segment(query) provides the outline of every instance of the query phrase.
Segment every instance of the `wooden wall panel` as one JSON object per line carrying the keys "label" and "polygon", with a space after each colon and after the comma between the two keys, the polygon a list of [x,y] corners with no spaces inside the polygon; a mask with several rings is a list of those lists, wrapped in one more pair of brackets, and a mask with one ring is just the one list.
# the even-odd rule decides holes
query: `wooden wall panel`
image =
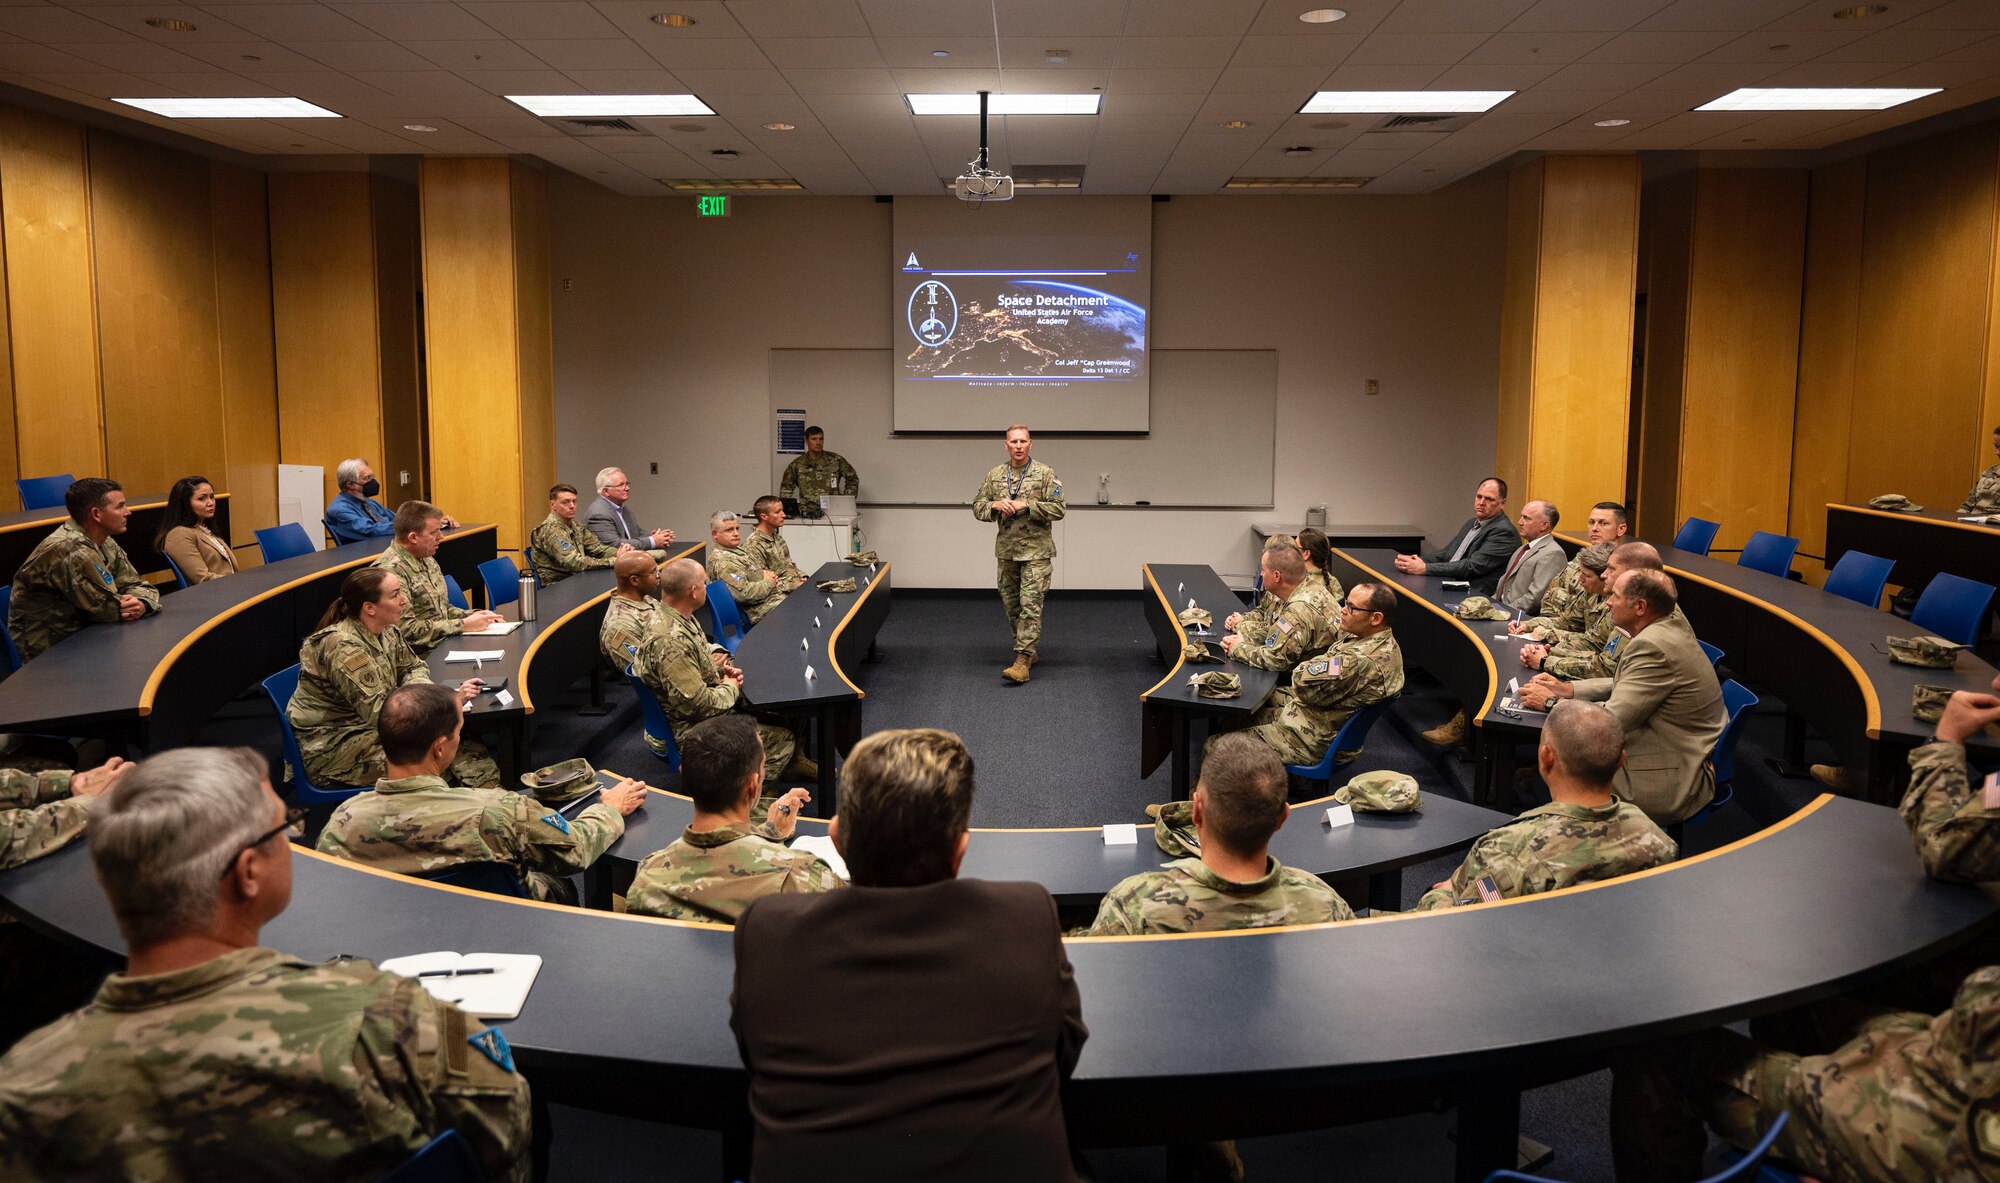
{"label": "wooden wall panel", "polygon": [[[1815,169],[1810,182],[1807,251],[1803,278],[1798,372],[1792,451],[1792,481],[1788,533],[1801,539],[1801,554],[1825,555],[1826,503],[1845,499],[1854,398],[1854,368],[1860,306],[1863,219],[1868,161],[1863,157]],[[1800,567],[1811,572],[1816,563],[1801,561]]]}
{"label": "wooden wall panel", "polygon": [[324,466],[328,500],[335,494],[334,469],[343,458],[364,457],[382,473],[384,451],[380,391],[381,359],[370,182],[366,173],[274,174],[268,178],[274,333],[276,348],[281,462]]}
{"label": "wooden wall panel", "polygon": [[208,164],[197,157],[95,130],[89,134],[93,240],[96,267],[105,445],[108,471],[130,490],[158,492],[193,472],[221,483],[226,466]]}
{"label": "wooden wall panel", "polygon": [[[419,265],[417,239],[418,200],[415,186],[385,177],[371,176],[370,187],[374,221],[381,405],[383,424],[383,450],[377,465],[384,488],[383,500],[392,509],[405,500],[426,498],[425,442],[418,342],[417,278]],[[407,485],[401,483],[401,473],[411,476]]]}
{"label": "wooden wall panel", "polygon": [[1689,172],[1648,185],[1643,205],[1648,226],[1647,330],[1640,403],[1641,422],[1636,503],[1630,507],[1634,535],[1668,540],[1679,522],[1678,485],[1685,392],[1685,373],[1690,292],[1689,265],[1693,250],[1695,179]]}
{"label": "wooden wall panel", "polygon": [[231,494],[232,542],[255,555],[253,530],[277,524],[276,466],[280,455],[266,186],[263,173],[213,161],[209,163],[211,231],[214,248],[221,396],[227,471],[209,474]]}
{"label": "wooden wall panel", "polygon": [[495,521],[501,550],[520,550],[528,527],[547,511],[531,515],[521,463],[523,451],[511,172],[508,160],[428,158],[421,163],[422,242],[428,411],[431,425],[431,483],[435,500],[463,521]]}
{"label": "wooden wall panel", "polygon": [[[7,332],[0,332],[0,512],[19,510],[20,502],[14,480],[19,476],[11,335]],[[10,302],[5,283],[0,281],[0,327],[11,324]],[[0,279],[5,275],[5,234],[0,232]],[[0,160],[0,167],[4,167],[4,160]]]}
{"label": "wooden wall panel", "polygon": [[1756,529],[1784,533],[1789,519],[1791,438],[1796,395],[1800,306],[1806,232],[1807,174],[1800,169],[1703,169],[1697,175],[1681,434],[1679,516],[1696,515],[1722,523],[1715,547],[1736,551]]}
{"label": "wooden wall panel", "polygon": [[10,107],[0,107],[0,234],[4,234],[7,288],[14,296],[9,305],[18,460],[22,472],[34,476],[70,471],[78,476],[103,474],[106,468],[99,396],[98,352],[85,135],[81,125]]}
{"label": "wooden wall panel", "polygon": [[[1974,474],[1968,442],[1986,443],[1992,424],[1982,424],[1990,287],[1993,277],[2000,128],[1989,123],[1873,154],[1868,158],[1860,303],[1854,379],[1856,428],[1877,427],[1854,439],[1848,453],[1847,495],[1851,499],[1898,491],[1926,505],[1957,505]],[[1923,430],[1878,430],[1889,422],[1923,424]]]}
{"label": "wooden wall panel", "polygon": [[[547,488],[557,481],[553,395],[552,298],[546,178],[540,171],[514,161],[511,166],[516,314],[521,415],[522,510],[528,520],[537,520],[546,514]],[[584,490],[588,477],[571,477],[569,482]]]}
{"label": "wooden wall panel", "polygon": [[1509,175],[1504,282],[1501,312],[1501,343],[1495,471],[1515,481],[1523,480],[1528,472],[1532,413],[1537,292],[1540,279],[1540,246],[1541,192],[1545,169],[1542,157],[1518,167]]}

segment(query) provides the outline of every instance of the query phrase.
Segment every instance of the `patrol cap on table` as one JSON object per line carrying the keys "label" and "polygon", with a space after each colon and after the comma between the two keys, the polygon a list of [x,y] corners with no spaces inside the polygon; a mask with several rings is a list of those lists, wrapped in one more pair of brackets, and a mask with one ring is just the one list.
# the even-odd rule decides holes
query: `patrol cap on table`
{"label": "patrol cap on table", "polygon": [[1207,609],[1196,606],[1185,609],[1178,613],[1177,618],[1181,625],[1210,625],[1213,621],[1212,613]]}
{"label": "patrol cap on table", "polygon": [[815,585],[816,589],[824,592],[835,593],[851,593],[857,591],[857,581],[853,578],[842,578],[844,579],[819,581]]}
{"label": "patrol cap on table", "polygon": [[851,553],[846,560],[851,564],[857,566],[870,566],[879,562],[878,553],[872,550]]}
{"label": "patrol cap on table", "polygon": [[1506,609],[1496,606],[1490,598],[1482,596],[1471,596],[1464,599],[1455,607],[1456,614],[1462,619],[1508,620],[1511,615]]}
{"label": "patrol cap on table", "polygon": [[1964,647],[1939,637],[1927,635],[1907,638],[1889,637],[1887,641],[1892,660],[1904,664],[1933,668],[1954,668],[1958,651]]}
{"label": "patrol cap on table", "polygon": [[1198,696],[1206,698],[1226,698],[1239,697],[1242,692],[1241,678],[1236,674],[1219,671],[1213,671],[1194,675],[1189,678],[1189,684],[1194,687]]}
{"label": "patrol cap on table", "polygon": [[1357,775],[1333,795],[1337,802],[1349,805],[1358,812],[1408,813],[1418,811],[1421,804],[1420,788],[1414,777],[1390,770],[1378,770]]}
{"label": "patrol cap on table", "polygon": [[1904,495],[1891,493],[1875,497],[1868,502],[1870,507],[1881,510],[1905,512],[1920,512],[1924,507],[1914,503]]}
{"label": "patrol cap on table", "polygon": [[1154,835],[1156,844],[1162,852],[1175,857],[1198,855],[1200,851],[1199,837],[1192,820],[1192,801],[1176,801],[1163,804],[1148,805],[1146,811],[1154,820]]}
{"label": "patrol cap on table", "polygon": [[1952,687],[1918,684],[1913,690],[1913,716],[1920,721],[1935,723],[1940,720],[1946,704],[1954,691]]}
{"label": "patrol cap on table", "polygon": [[1214,663],[1221,663],[1224,659],[1207,646],[1193,640],[1189,640],[1184,643],[1182,657],[1184,661],[1191,664]]}
{"label": "patrol cap on table", "polygon": [[575,800],[597,787],[596,772],[584,758],[572,758],[523,775],[521,781],[542,804],[561,805]]}

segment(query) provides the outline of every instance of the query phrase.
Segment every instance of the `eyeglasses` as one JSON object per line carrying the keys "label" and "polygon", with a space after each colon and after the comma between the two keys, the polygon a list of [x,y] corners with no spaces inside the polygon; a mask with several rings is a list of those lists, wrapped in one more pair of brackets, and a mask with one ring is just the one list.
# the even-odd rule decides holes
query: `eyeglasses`
{"label": "eyeglasses", "polygon": [[306,817],[307,810],[301,806],[287,809],[283,822],[242,847],[226,862],[219,878],[226,878],[236,865],[237,857],[245,851],[255,849],[279,834],[296,826]]}

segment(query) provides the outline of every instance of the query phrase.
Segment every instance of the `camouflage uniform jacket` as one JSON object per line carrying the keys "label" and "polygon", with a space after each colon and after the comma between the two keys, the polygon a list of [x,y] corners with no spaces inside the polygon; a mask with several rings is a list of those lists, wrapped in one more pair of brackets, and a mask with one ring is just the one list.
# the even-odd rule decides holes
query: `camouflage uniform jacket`
{"label": "camouflage uniform jacket", "polygon": [[61,848],[85,830],[95,798],[71,798],[69,794],[70,772],[59,770],[32,773],[10,768],[0,769],[0,871],[18,866]]}
{"label": "camouflage uniform jacket", "polygon": [[531,532],[528,556],[541,585],[547,586],[585,570],[613,567],[618,552],[616,547],[605,544],[589,531],[581,517],[566,521],[553,512]]}
{"label": "camouflage uniform jacket", "polygon": [[1309,569],[1302,588],[1311,589],[1315,600],[1327,617],[1327,629],[1329,638],[1340,629],[1341,606],[1345,593],[1340,581],[1328,571]]}
{"label": "camouflage uniform jacket", "polygon": [[[710,579],[724,581],[749,622],[753,624],[785,598],[777,583],[764,577],[765,565],[753,562],[746,546],[727,548],[712,541],[707,550],[707,573]],[[776,568],[769,568],[776,574],[780,574]]]}
{"label": "camouflage uniform jacket", "polygon": [[655,691],[674,731],[676,742],[681,742],[686,729],[700,720],[730,712],[740,699],[740,688],[716,670],[706,638],[697,623],[669,606],[662,613],[666,626],[653,635],[633,659],[634,672]]}
{"label": "camouflage uniform jacket", "polygon": [[2000,513],[2000,464],[1995,464],[1980,474],[1967,497],[1957,511],[1962,515]]}
{"label": "camouflage uniform jacket", "polygon": [[469,610],[458,608],[449,602],[441,568],[434,558],[417,559],[398,542],[392,542],[370,566],[397,574],[410,603],[397,627],[406,641],[417,653],[426,653],[448,637],[461,634]]}
{"label": "camouflage uniform jacket", "polygon": [[[346,618],[313,633],[301,646],[299,684],[287,711],[309,771],[316,779],[324,769],[314,767],[321,757],[331,758],[348,749],[376,749],[376,718],[389,692],[406,683],[430,683],[428,668],[395,629],[387,629],[378,637],[360,622]],[[341,783],[337,777],[328,776],[330,783]]]}
{"label": "camouflage uniform jacket", "polygon": [[1927,874],[1949,882],[1975,883],[2000,881],[2000,808],[1987,807],[1983,792],[1974,792],[1968,778],[1965,748],[1961,744],[1938,742],[1914,749],[1908,757],[1913,776],[1900,808]]}
{"label": "camouflage uniform jacket", "polygon": [[1399,693],[1405,684],[1402,655],[1391,628],[1363,638],[1342,632],[1326,651],[1299,663],[1293,670],[1290,691],[1283,696],[1275,721],[1298,737],[1302,746],[1323,753],[1349,715],[1362,707]]}
{"label": "camouflage uniform jacket", "polygon": [[1542,628],[1558,633],[1579,633],[1588,630],[1592,602],[1602,604],[1601,598],[1592,595],[1581,585],[1581,561],[1573,556],[1544,593],[1540,613],[1524,622],[1530,628]]}
{"label": "camouflage uniform jacket", "polygon": [[1242,641],[1231,650],[1232,659],[1247,665],[1268,670],[1287,670],[1297,665],[1307,656],[1321,651],[1332,645],[1339,634],[1337,623],[1330,619],[1324,603],[1325,589],[1311,583],[1302,583],[1278,609],[1261,642]]}
{"label": "camouflage uniform jacket", "polygon": [[733,924],[752,901],[771,894],[824,892],[844,885],[831,866],[805,851],[791,849],[746,827],[731,826],[709,831],[685,830],[681,839],[643,859],[626,894],[627,913],[706,923]]}
{"label": "camouflage uniform jacket", "polygon": [[1256,604],[1248,611],[1243,613],[1236,630],[1237,634],[1252,642],[1263,642],[1283,604],[1270,590],[1260,590]]}
{"label": "camouflage uniform jacket", "polygon": [[448,1127],[464,1135],[490,1179],[522,1181],[529,1177],[529,1090],[499,1043],[501,1064],[469,1040],[492,1038],[456,1007],[434,1000],[418,982],[359,963],[314,965],[263,947],[232,952],[188,969],[145,977],[111,974],[90,1004],[22,1040],[0,1064],[0,1177],[12,1179],[119,1179],[150,1183],[226,1179],[377,1179]]}
{"label": "camouflage uniform jacket", "polygon": [[807,576],[796,564],[782,533],[766,535],[760,527],[746,531],[741,548],[757,572],[767,569],[773,571],[777,578],[777,585],[781,591],[788,593],[805,582]]}
{"label": "camouflage uniform jacket", "polygon": [[[1060,481],[1049,466],[1031,458],[1025,470],[1016,470],[1007,462],[990,469],[976,495],[973,509],[976,520],[999,523],[995,547],[995,558],[1016,561],[1052,559],[1056,552],[1050,523],[1065,517],[1066,507]],[[1028,509],[1005,520],[990,507],[993,501],[1017,499],[1028,502]]]}
{"label": "camouflage uniform jacket", "polygon": [[35,547],[14,576],[7,626],[24,662],[32,660],[57,643],[78,632],[89,623],[115,623],[120,621],[119,597],[129,594],[144,602],[148,616],[160,610],[159,592],[139,576],[122,548],[113,538],[96,545],[74,520],[66,520]]}
{"label": "camouflage uniform jacket", "polygon": [[1452,877],[1450,887],[1430,890],[1418,903],[1419,911],[1482,901],[1477,880],[1490,875],[1501,897],[1510,898],[1553,891],[1587,882],[1610,879],[1670,862],[1677,857],[1677,845],[1648,816],[1633,805],[1614,797],[1607,805],[1591,807],[1556,801],[1530,810],[1479,838]]}
{"label": "camouflage uniform jacket", "polygon": [[[1541,669],[1558,678],[1571,682],[1613,677],[1628,637],[1612,624],[1606,600],[1595,598],[1602,614],[1583,635],[1565,634],[1552,644]],[[1677,605],[1673,613],[1661,623],[1692,635],[1692,626]]]}
{"label": "camouflage uniform jacket", "polygon": [[600,631],[600,649],[605,658],[621,671],[633,662],[633,653],[643,647],[646,639],[666,628],[662,602],[651,596],[632,599],[615,593],[610,597]]}
{"label": "camouflage uniform jacket", "polygon": [[1342,897],[1316,876],[1283,865],[1267,855],[1266,875],[1246,883],[1222,878],[1195,856],[1167,863],[1162,870],[1138,873],[1116,884],[1105,896],[1088,936],[1133,935],[1276,927],[1354,919],[1354,913]]}
{"label": "camouflage uniform jacket", "polygon": [[779,495],[796,497],[802,510],[809,515],[818,512],[821,505],[820,498],[829,493],[858,496],[859,483],[856,471],[844,457],[829,451],[824,451],[816,458],[808,452],[793,459],[785,469],[779,485]]}

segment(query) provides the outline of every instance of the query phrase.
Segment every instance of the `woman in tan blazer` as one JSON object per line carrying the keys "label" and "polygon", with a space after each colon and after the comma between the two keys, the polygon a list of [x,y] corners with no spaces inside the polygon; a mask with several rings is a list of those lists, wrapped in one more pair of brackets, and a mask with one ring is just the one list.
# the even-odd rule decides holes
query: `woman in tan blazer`
{"label": "woman in tan blazer", "polygon": [[190,585],[237,573],[236,563],[229,542],[212,532],[216,508],[216,497],[211,483],[203,476],[188,476],[178,481],[171,491],[155,542],[156,549],[172,559]]}

